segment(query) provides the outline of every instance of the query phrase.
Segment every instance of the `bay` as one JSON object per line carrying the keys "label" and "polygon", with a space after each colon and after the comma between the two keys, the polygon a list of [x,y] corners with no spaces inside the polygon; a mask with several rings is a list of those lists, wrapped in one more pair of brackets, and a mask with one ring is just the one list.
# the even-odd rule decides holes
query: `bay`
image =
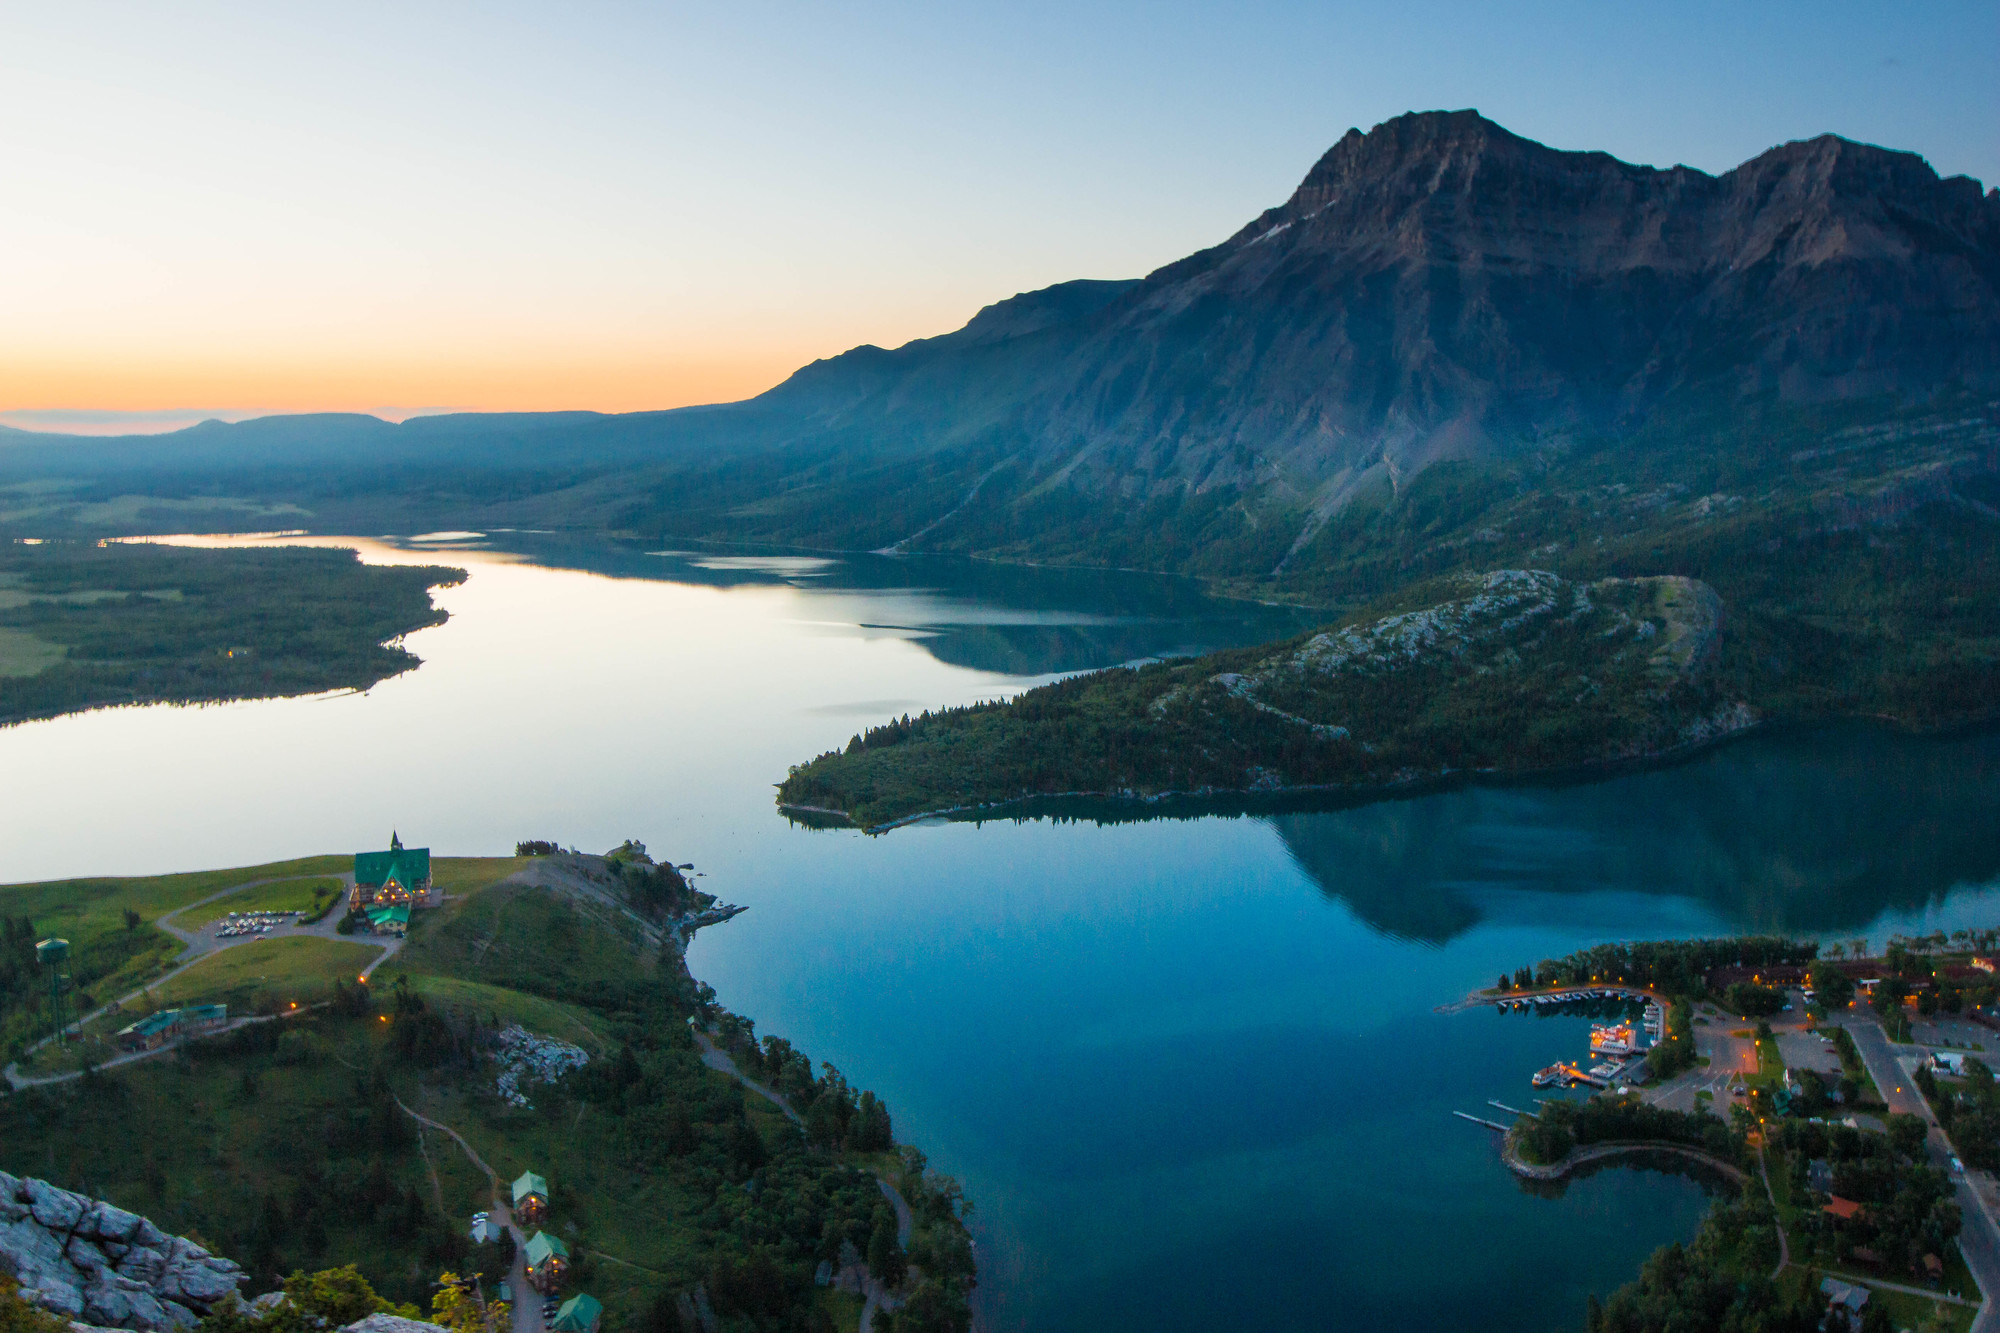
{"label": "bay", "polygon": [[889,715],[1006,695],[1063,672],[1282,636],[1310,623],[1296,612],[1212,601],[1181,580],[889,558],[708,551],[652,552],[543,534],[494,534],[432,541],[339,539],[371,560],[466,564],[473,577],[437,595],[451,620],[408,637],[424,666],[364,693],[186,708],[118,708],[0,729],[0,880],[189,869],[380,845],[391,829],[446,854],[496,854],[529,837],[602,851],[629,836],[702,871],[701,886],[753,910],[697,937],[690,963],[725,1002],[889,1099],[900,1138],[922,1144],[976,1199],[983,1325],[991,1329],[1577,1327],[1586,1296],[1627,1280],[1653,1246],[1690,1235],[1708,1200],[1697,1180],[1639,1170],[1604,1170],[1550,1197],[1523,1190],[1499,1166],[1490,1133],[1449,1112],[1507,1119],[1487,1101],[1530,1106],[1529,1071],[1582,1050],[1583,1021],[1437,1011],[1496,973],[1599,940],[1774,929],[1850,937],[1995,924],[2000,744],[1991,734],[1922,741],[1859,729],[1756,738],[1666,769],[1562,786],[1471,787],[1341,808],[1138,821],[1084,817],[923,824],[882,837],[793,827],[774,811],[772,785],[796,762]]}

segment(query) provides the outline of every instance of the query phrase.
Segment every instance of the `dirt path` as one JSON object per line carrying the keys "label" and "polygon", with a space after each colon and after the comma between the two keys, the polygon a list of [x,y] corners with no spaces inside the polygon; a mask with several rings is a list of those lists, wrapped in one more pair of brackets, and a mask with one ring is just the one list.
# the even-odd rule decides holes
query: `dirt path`
{"label": "dirt path", "polygon": [[1771,1186],[1765,1154],[1760,1146],[1758,1157],[1760,1174],[1773,1210],[1774,1228],[1777,1234],[1780,1248],[1780,1259],[1771,1277],[1775,1280],[1789,1264],[1789,1246],[1786,1232],[1782,1224],[1777,1221],[1778,1213],[1774,1190]]}

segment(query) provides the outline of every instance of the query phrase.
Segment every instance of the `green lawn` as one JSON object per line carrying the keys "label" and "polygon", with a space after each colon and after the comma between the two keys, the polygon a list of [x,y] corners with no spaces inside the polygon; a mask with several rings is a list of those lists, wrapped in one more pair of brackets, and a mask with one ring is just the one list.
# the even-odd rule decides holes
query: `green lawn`
{"label": "green lawn", "polygon": [[162,1004],[223,1000],[246,1006],[264,995],[280,1001],[318,999],[338,980],[352,980],[381,954],[383,946],[305,936],[253,940],[221,951],[151,991]]}
{"label": "green lawn", "polygon": [[371,976],[371,984],[385,988],[407,975],[411,984],[426,1000],[506,1023],[511,1022],[576,1044],[596,1054],[609,1053],[614,1047],[602,1030],[604,1022],[580,1007],[492,985],[436,975],[407,974],[398,970],[399,957]]}
{"label": "green lawn", "polygon": [[296,910],[307,914],[327,896],[340,894],[343,886],[340,879],[329,876],[312,876],[281,880],[244,889],[199,906],[185,909],[168,920],[167,924],[189,931],[199,930],[233,912],[277,911]]}

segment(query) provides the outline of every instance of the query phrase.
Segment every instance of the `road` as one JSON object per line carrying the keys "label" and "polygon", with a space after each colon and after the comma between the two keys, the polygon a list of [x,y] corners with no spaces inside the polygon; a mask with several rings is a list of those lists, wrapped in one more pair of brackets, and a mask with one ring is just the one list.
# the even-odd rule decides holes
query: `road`
{"label": "road", "polygon": [[[187,931],[171,924],[173,918],[196,907],[275,881],[266,879],[237,884],[164,915],[152,923],[184,945],[169,971],[78,1018],[65,1029],[72,1035],[81,1033],[89,1023],[112,1013],[223,950],[257,941],[302,936],[311,936],[375,946],[381,951],[357,976],[364,981],[403,946],[403,938],[382,939],[338,934],[337,926],[342,913],[336,909],[320,921],[307,926],[275,925],[268,934],[220,937],[221,922],[215,922],[198,931]],[[35,1076],[23,1075],[12,1062],[0,1073],[13,1089],[79,1078],[81,1071]],[[99,1063],[98,1068],[107,1069],[162,1055],[179,1047],[178,1040],[154,1050],[121,1055]],[[34,1053],[54,1040],[50,1035],[27,1045],[25,1053]],[[238,1018],[230,1023],[230,1029],[252,1020]],[[351,888],[351,874],[343,877]]]}
{"label": "road", "polygon": [[[1921,1116],[1928,1128],[1927,1147],[1934,1164],[1948,1170],[1954,1150],[1900,1060],[1879,1024],[1843,1014],[1837,1021],[1851,1033],[1867,1070],[1892,1112]],[[2000,1333],[2000,1249],[2000,1228],[1986,1199],[1966,1176],[1957,1180],[1957,1198],[1963,1218],[1959,1246],[1984,1298],[1972,1325],[1972,1333]],[[1906,1048],[1919,1055],[1922,1048]]]}

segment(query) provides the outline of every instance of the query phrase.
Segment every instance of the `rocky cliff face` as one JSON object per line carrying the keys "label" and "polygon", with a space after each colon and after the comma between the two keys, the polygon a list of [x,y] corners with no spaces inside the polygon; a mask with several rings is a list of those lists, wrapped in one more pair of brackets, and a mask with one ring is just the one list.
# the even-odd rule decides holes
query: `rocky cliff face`
{"label": "rocky cliff face", "polygon": [[237,1265],[182,1238],[166,1235],[149,1220],[104,1202],[61,1189],[39,1179],[19,1179],[0,1172],[0,1266],[17,1279],[23,1298],[83,1324],[150,1331],[193,1324],[218,1303],[235,1300],[244,1274]]}

